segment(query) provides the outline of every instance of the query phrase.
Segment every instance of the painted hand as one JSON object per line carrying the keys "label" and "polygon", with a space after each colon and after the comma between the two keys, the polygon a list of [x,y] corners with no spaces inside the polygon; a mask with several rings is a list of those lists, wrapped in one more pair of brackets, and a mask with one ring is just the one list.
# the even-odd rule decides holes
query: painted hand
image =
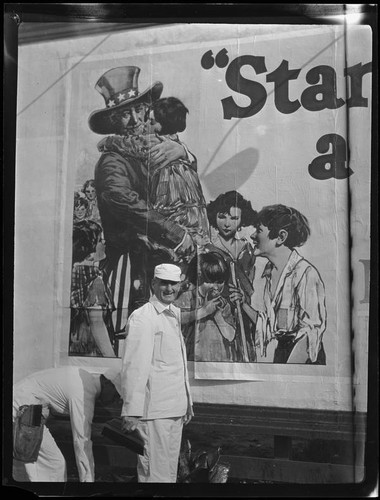
{"label": "painted hand", "polygon": [[176,252],[179,258],[184,260],[188,262],[190,261],[195,250],[194,242],[189,234],[186,234],[185,238],[183,242]]}
{"label": "painted hand", "polygon": [[186,159],[186,153],[185,149],[183,145],[166,137],[160,135],[159,139],[161,142],[150,149],[150,155],[152,166],[165,166],[174,161],[180,159]]}
{"label": "painted hand", "polygon": [[198,319],[201,319],[211,315],[215,314],[217,310],[219,310],[222,304],[221,299],[221,297],[216,297],[208,300],[206,304],[202,307],[200,308],[198,316]]}
{"label": "painted hand", "polygon": [[240,289],[231,284],[229,286],[229,297],[231,301],[237,303],[237,302],[241,303],[244,302],[245,297],[244,296]]}

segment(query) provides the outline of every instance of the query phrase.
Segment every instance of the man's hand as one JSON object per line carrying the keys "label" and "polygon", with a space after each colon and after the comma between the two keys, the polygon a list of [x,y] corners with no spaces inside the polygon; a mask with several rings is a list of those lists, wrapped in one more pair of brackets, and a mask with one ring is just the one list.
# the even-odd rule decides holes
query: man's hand
{"label": "man's hand", "polygon": [[47,419],[50,413],[50,411],[48,403],[43,402],[42,405],[42,416],[46,419]]}
{"label": "man's hand", "polygon": [[159,165],[161,166],[165,166],[174,161],[180,159],[187,159],[186,151],[183,145],[164,136],[160,136],[158,140],[162,141],[158,144],[151,147],[150,152],[152,165],[155,166]]}
{"label": "man's hand", "polygon": [[139,417],[127,416],[123,416],[122,419],[122,431],[127,433],[132,432],[137,428],[138,423],[140,419]]}
{"label": "man's hand", "polygon": [[192,416],[189,412],[181,418],[183,418],[183,425],[186,425],[191,421],[192,417]]}

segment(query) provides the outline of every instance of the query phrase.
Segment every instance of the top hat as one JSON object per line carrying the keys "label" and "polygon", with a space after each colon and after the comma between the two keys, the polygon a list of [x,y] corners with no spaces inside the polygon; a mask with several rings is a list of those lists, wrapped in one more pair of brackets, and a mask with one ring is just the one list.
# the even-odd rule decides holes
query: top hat
{"label": "top hat", "polygon": [[138,89],[138,77],[140,72],[140,68],[135,66],[126,66],[111,69],[101,76],[94,88],[104,97],[106,108],[94,111],[89,117],[88,123],[91,130],[96,133],[101,134],[115,133],[114,127],[109,118],[112,112],[122,108],[140,103],[144,103],[151,104],[160,97],[163,89],[163,84],[160,82],[155,82],[151,87],[140,93]]}

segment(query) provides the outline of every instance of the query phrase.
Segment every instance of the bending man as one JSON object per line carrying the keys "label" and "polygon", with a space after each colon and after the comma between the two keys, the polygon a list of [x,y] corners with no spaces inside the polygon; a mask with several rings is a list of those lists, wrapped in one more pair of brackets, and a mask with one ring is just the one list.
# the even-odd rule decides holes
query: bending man
{"label": "bending man", "polygon": [[[120,399],[120,373],[111,369],[105,374],[92,374],[79,367],[68,366],[59,368],[46,369],[33,374],[15,384],[13,388],[13,419],[15,419],[19,408],[24,405],[43,404],[43,414],[46,418],[50,410],[63,415],[69,415],[72,431],[75,456],[80,482],[94,482],[95,476],[91,436],[91,428],[95,405],[97,401],[104,405],[114,403]],[[67,478],[66,465],[65,459],[55,441],[48,428],[44,425],[42,442],[36,462],[24,463],[14,459],[14,476],[23,466],[29,481],[46,482],[65,482]]]}

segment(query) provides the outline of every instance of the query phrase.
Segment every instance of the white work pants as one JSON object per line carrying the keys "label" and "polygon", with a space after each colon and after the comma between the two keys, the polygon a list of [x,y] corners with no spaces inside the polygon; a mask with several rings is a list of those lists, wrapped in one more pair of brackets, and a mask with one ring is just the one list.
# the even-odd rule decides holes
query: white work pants
{"label": "white work pants", "polygon": [[32,482],[65,482],[67,479],[67,474],[66,463],[64,458],[52,435],[46,426],[44,426],[44,431],[40,449],[36,462],[30,463],[24,463],[17,460],[13,460],[13,477],[15,481],[23,481],[28,480]]}
{"label": "white work pants", "polygon": [[144,455],[138,455],[137,470],[138,482],[160,482],[175,483],[177,479],[178,463],[182,435],[183,421],[182,417],[139,421],[138,429],[145,443],[144,450]]}

